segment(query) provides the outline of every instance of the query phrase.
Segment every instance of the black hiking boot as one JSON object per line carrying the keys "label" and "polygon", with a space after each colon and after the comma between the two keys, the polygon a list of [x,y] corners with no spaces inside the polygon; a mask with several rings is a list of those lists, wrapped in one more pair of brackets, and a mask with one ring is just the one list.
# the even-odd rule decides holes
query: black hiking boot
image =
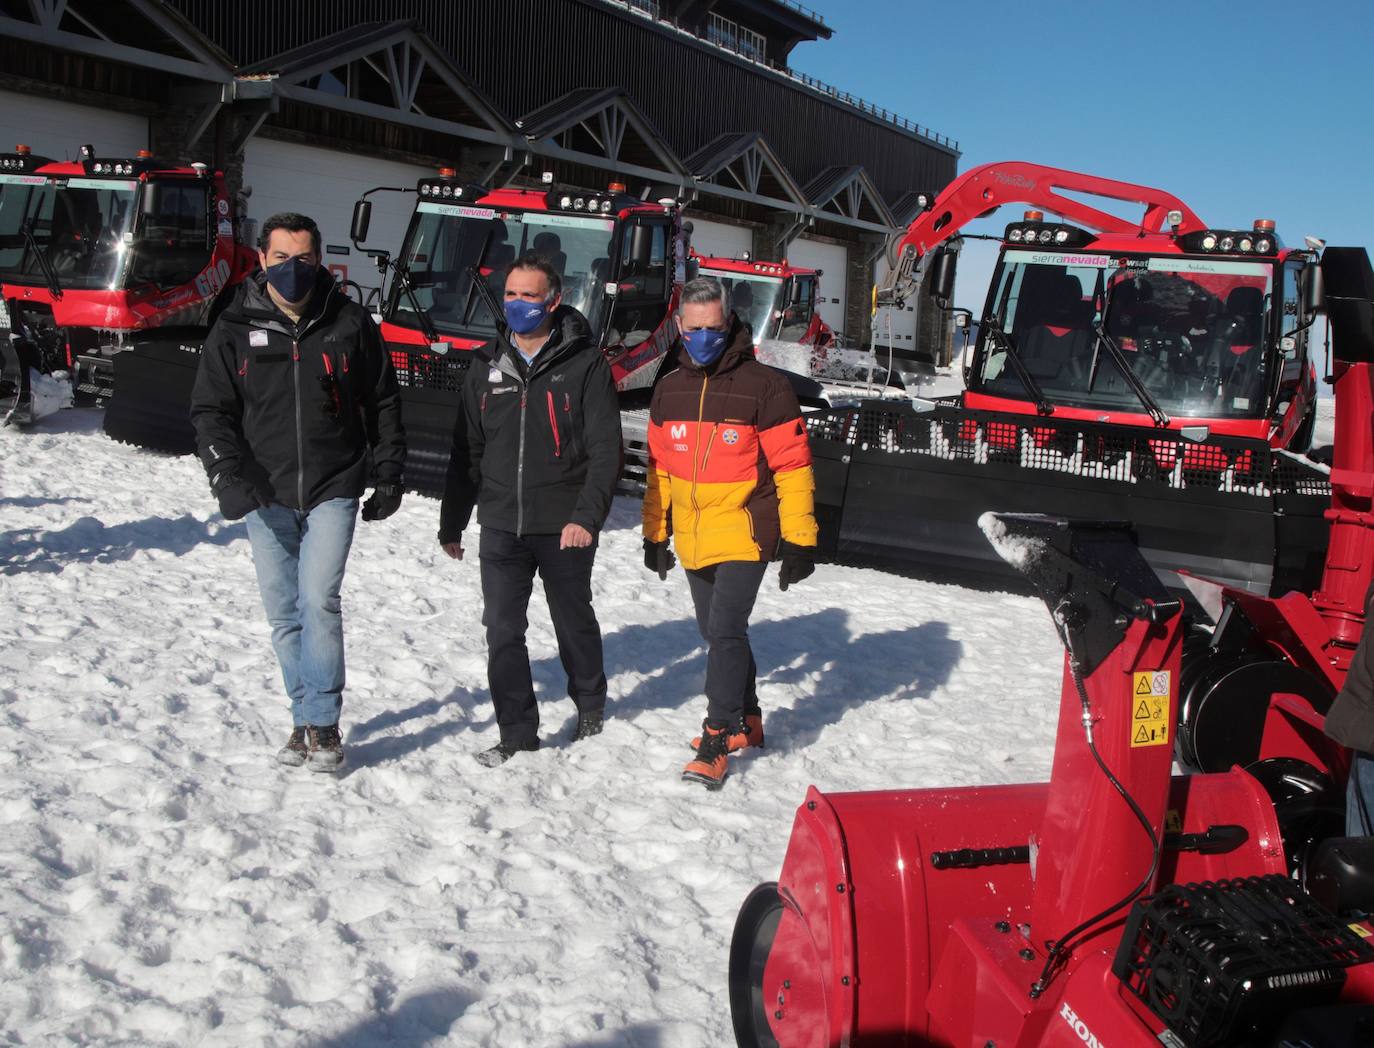
{"label": "black hiking boot", "polygon": [[299,767],[306,762],[309,752],[306,727],[298,725],[294,727],[285,745],[278,751],[276,756],[278,763],[286,766]]}
{"label": "black hiking boot", "polygon": [[579,712],[573,741],[580,741],[601,734],[604,726],[604,715],[602,711]]}
{"label": "black hiking boot", "polygon": [[536,739],[531,742],[524,744],[509,744],[502,742],[488,749],[475,754],[474,759],[484,767],[493,768],[505,763],[518,752],[534,751],[539,749],[540,741]]}
{"label": "black hiking boot", "polygon": [[318,772],[337,772],[343,764],[344,758],[341,734],[337,724],[324,726],[310,726],[306,729],[309,743],[308,763],[310,770]]}

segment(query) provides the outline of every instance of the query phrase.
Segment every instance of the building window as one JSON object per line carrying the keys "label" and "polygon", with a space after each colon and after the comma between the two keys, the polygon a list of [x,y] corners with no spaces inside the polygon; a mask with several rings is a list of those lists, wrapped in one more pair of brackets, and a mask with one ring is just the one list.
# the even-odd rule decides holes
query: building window
{"label": "building window", "polygon": [[763,34],[739,25],[733,21],[713,13],[709,17],[706,29],[706,40],[761,63],[766,57],[766,39]]}

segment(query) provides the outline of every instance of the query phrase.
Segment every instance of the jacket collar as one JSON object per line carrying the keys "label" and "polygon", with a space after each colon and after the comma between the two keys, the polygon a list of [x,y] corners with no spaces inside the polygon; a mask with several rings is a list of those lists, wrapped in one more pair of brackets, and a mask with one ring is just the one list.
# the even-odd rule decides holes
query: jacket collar
{"label": "jacket collar", "polygon": [[337,286],[332,275],[321,267],[318,273],[310,302],[310,312],[297,323],[279,309],[268,293],[265,274],[260,270],[254,273],[244,282],[242,295],[232,311],[252,326],[272,329],[292,337],[297,337],[336,310]]}

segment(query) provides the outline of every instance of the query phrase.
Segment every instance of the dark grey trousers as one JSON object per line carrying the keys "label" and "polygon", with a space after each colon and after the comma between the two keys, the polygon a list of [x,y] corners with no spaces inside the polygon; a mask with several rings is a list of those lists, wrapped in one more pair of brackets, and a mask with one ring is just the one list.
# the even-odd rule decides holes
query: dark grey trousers
{"label": "dark grey trousers", "polygon": [[686,571],[700,633],[709,646],[705,689],[708,701],[708,720],[725,724],[735,724],[748,712],[757,712],[759,707],[756,690],[756,666],[748,638],[749,619],[767,567],[767,562],[728,561],[703,569]]}

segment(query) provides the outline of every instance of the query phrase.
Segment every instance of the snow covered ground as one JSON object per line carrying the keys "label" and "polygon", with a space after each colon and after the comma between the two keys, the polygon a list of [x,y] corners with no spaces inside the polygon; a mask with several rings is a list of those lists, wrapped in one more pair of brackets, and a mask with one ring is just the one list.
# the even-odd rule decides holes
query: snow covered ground
{"label": "snow covered ground", "polygon": [[1044,608],[1034,600],[828,565],[784,595],[769,573],[753,630],[769,749],[735,762],[731,781],[715,795],[677,779],[703,711],[703,654],[680,571],[663,583],[642,569],[637,503],[619,500],[602,540],[595,579],[613,700],[604,736],[571,746],[572,716],[542,598],[536,597],[529,640],[543,703],[545,748],[488,771],[470,757],[498,739],[487,695],[476,559],[451,563],[436,546],[437,502],[412,496],[392,520],[359,527],[344,594],[350,673],[343,720],[350,767],[338,779],[272,763],[290,725],[255,586],[244,526],[218,517],[197,463],[114,444],[101,434],[98,413],[74,409],[0,439],[0,1041],[17,1044],[690,1046],[732,1044],[726,988],[726,952],[737,908],[752,885],[777,876],[795,808],[812,782],[826,791],[1028,781],[1047,777],[1059,680],[1060,652]]}

